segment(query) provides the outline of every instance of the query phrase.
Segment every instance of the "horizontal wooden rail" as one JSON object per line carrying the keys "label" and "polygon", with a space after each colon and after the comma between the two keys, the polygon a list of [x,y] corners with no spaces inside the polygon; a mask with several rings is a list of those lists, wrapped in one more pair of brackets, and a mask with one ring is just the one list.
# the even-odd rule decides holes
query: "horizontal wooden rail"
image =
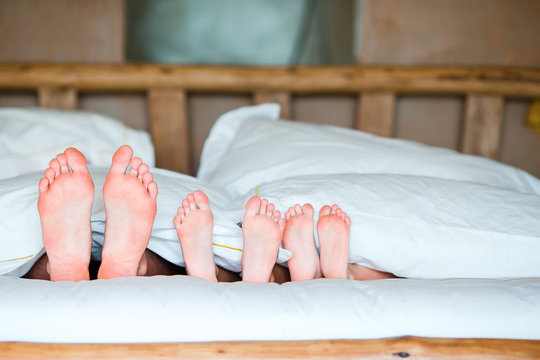
{"label": "horizontal wooden rail", "polygon": [[265,92],[324,93],[358,93],[363,91],[401,93],[448,94],[476,94],[540,98],[540,69],[506,68],[421,67],[374,67],[358,66],[269,68],[147,65],[139,64],[100,65],[4,64],[0,66],[0,89],[35,89],[39,87],[70,88],[80,91],[145,91],[149,89],[168,88],[177,88],[188,91],[243,92]]}
{"label": "horizontal wooden rail", "polygon": [[183,358],[188,359],[299,359],[305,358],[314,359],[358,359],[362,358],[395,359],[405,358],[410,359],[447,359],[451,358],[470,359],[537,359],[540,352],[540,341],[484,339],[447,339],[404,337],[401,338],[368,340],[336,340],[302,341],[251,342],[174,343],[122,344],[57,344],[5,342],[0,344],[0,356],[5,359],[72,359],[76,358],[95,359],[117,359],[121,358],[138,359],[158,358],[163,359]]}

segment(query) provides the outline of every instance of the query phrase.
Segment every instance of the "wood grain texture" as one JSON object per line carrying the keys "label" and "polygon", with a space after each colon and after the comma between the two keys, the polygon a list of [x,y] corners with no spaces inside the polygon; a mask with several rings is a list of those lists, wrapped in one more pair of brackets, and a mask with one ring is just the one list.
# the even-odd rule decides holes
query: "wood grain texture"
{"label": "wood grain texture", "polygon": [[185,91],[179,90],[155,89],[149,91],[148,96],[148,103],[150,118],[150,129],[155,149],[157,165],[157,167],[163,168],[187,174],[191,174],[191,152],[186,100],[186,95]]}
{"label": "wood grain texture", "polygon": [[394,136],[395,95],[393,93],[383,92],[367,92],[359,95],[357,109],[356,129],[371,133],[379,136],[392,137]]}
{"label": "wood grain texture", "polygon": [[38,87],[38,102],[40,107],[62,110],[75,110],[77,107],[77,91],[73,88]]}
{"label": "wood grain texture", "polygon": [[291,104],[291,93],[282,91],[280,92],[256,91],[253,95],[253,104],[261,104],[270,102],[277,103],[281,104],[281,109],[280,118],[287,119],[292,119]]}
{"label": "wood grain texture", "polygon": [[78,90],[93,91],[121,90],[126,91],[143,91],[154,88],[177,88],[189,91],[236,92],[267,91],[286,91],[296,93],[357,93],[365,91],[382,91],[400,93],[453,94],[477,93],[509,96],[540,97],[540,69],[504,68],[426,67],[377,67],[355,66],[274,68],[145,65],[137,64],[109,65],[20,65],[8,65],[0,65],[0,88],[9,89],[29,89],[41,86],[64,87],[72,87]]}
{"label": "wood grain texture", "polygon": [[0,343],[0,354],[3,359],[26,359],[30,360],[53,359],[179,359],[319,359],[445,359],[538,359],[540,352],[540,341],[485,339],[442,339],[432,338],[402,337],[371,340],[335,340],[301,341],[249,342],[176,343],[118,344],[55,344],[6,342]]}
{"label": "wood grain texture", "polygon": [[501,131],[503,116],[504,99],[500,96],[492,95],[478,95],[472,94],[467,96],[465,108],[465,114],[462,137],[462,142],[461,151],[465,153],[487,157],[493,159],[498,159],[500,153]]}

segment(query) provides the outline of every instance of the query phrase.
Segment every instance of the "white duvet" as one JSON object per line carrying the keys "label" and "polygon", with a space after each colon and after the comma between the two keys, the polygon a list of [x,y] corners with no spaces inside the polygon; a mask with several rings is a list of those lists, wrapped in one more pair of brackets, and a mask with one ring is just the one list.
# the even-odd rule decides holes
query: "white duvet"
{"label": "white duvet", "polygon": [[183,276],[127,278],[67,283],[0,277],[0,320],[0,341],[74,342],[171,342],[256,340],[360,339],[401,336],[540,339],[540,279],[492,280],[396,280],[359,281],[321,279],[283,284],[225,283],[211,283],[205,280]]}

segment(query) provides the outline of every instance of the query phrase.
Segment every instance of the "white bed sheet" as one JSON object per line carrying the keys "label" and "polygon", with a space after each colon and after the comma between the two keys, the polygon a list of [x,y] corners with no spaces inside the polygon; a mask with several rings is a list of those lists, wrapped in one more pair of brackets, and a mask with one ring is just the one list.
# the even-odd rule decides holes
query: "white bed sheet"
{"label": "white bed sheet", "polygon": [[332,280],[324,279],[282,284],[224,283],[214,284],[200,279],[183,276],[168,277],[144,277],[89,281],[76,283],[43,281],[6,277],[0,277],[0,341],[71,342],[105,343],[118,342],[177,342],[200,341],[341,339],[366,339],[409,335],[427,337],[540,339],[540,279],[488,280],[457,279],[453,280],[410,280],[400,279],[369,281]]}

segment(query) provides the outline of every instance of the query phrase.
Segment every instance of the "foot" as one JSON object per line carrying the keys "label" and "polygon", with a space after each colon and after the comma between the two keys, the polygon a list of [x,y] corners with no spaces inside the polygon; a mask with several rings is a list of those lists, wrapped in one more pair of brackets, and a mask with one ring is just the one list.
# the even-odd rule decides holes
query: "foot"
{"label": "foot", "polygon": [[291,281],[296,281],[313,279],[321,277],[320,264],[319,255],[316,248],[314,236],[314,223],[313,218],[314,212],[313,207],[309,204],[305,204],[302,208],[298,203],[295,206],[290,208],[285,214],[286,223],[284,231],[283,243],[284,248],[292,252],[292,257],[288,262],[291,279]]}
{"label": "foot", "polygon": [[[142,275],[146,274],[146,263],[145,250],[149,241],[156,212],[157,187],[147,165],[139,158],[132,158],[133,152],[129,146],[124,145],[117,150],[113,157],[111,167],[103,187],[103,196],[106,213],[106,222],[102,255],[102,262],[98,274],[98,278],[109,278]],[[126,174],[127,168],[131,165],[130,171]]]}
{"label": "foot", "polygon": [[89,266],[92,240],[90,220],[94,194],[94,186],[88,171],[85,158],[77,149],[69,148],[50,161],[49,166],[39,184],[38,210],[40,215],[43,241],[48,257],[47,269],[52,281],[77,281],[89,279]]}
{"label": "foot", "polygon": [[177,214],[173,220],[181,246],[187,274],[192,276],[206,279],[217,283],[216,268],[212,246],[213,222],[213,217],[207,196],[201,191],[196,191],[192,194],[188,194],[186,198],[182,201],[182,205],[178,210]]}
{"label": "foot", "polygon": [[261,200],[258,196],[254,196],[246,204],[244,219],[242,223],[243,239],[242,269],[243,275],[243,281],[256,282],[268,282],[271,276],[272,270],[276,261],[280,243],[282,242],[285,220],[281,219],[281,215],[279,211],[274,211],[274,205],[270,203],[265,199]]}
{"label": "foot", "polygon": [[322,275],[326,278],[347,278],[347,270],[349,250],[349,238],[351,219],[336,205],[331,206],[324,206],[320,211],[317,228],[320,246],[320,264]]}

